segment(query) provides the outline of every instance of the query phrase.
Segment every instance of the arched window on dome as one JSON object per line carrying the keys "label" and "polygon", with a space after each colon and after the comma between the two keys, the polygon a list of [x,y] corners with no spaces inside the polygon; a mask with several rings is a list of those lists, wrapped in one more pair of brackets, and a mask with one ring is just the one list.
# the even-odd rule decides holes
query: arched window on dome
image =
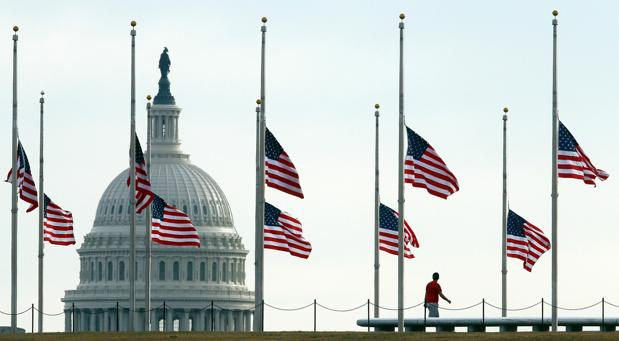
{"label": "arched window on dome", "polygon": [[102,262],[98,262],[98,268],[97,270],[98,274],[97,279],[98,281],[102,281],[103,279],[103,266]]}
{"label": "arched window on dome", "polygon": [[222,280],[223,282],[227,282],[227,277],[228,279],[227,272],[227,266],[226,262],[223,262],[222,265]]}
{"label": "arched window on dome", "polygon": [[162,139],[165,140],[166,136],[166,122],[165,117],[160,118],[162,119],[162,124],[161,128],[162,127],[161,131],[162,135]]}
{"label": "arched window on dome", "polygon": [[108,261],[107,266],[107,279],[108,281],[112,281],[113,279],[113,265],[111,261]]}
{"label": "arched window on dome", "polygon": [[107,215],[108,210],[108,206],[106,204],[104,211],[104,215]]}
{"label": "arched window on dome", "polygon": [[123,206],[121,205],[119,205],[118,211],[118,215],[121,215],[122,213]]}
{"label": "arched window on dome", "polygon": [[94,277],[95,273],[94,266],[94,262],[91,262],[90,265],[90,281],[93,281],[94,283]]}
{"label": "arched window on dome", "polygon": [[118,280],[120,281],[124,281],[125,279],[125,265],[124,261],[120,261],[119,263],[118,276]]}
{"label": "arched window on dome", "polygon": [[180,265],[178,261],[175,261],[173,264],[173,280],[176,281],[180,280]]}
{"label": "arched window on dome", "polygon": [[204,216],[207,216],[208,214],[208,210],[206,205],[204,205],[203,208],[203,212]]}
{"label": "arched window on dome", "polygon": [[206,279],[206,264],[205,262],[201,262],[200,265],[200,273],[199,275],[200,281],[205,281]]}
{"label": "arched window on dome", "polygon": [[113,205],[112,204],[110,214],[113,215],[114,213],[115,206]]}
{"label": "arched window on dome", "polygon": [[186,274],[187,281],[193,281],[193,262],[191,261],[190,260],[187,264],[187,276]]}
{"label": "arched window on dome", "polygon": [[199,213],[198,206],[194,204],[193,209],[193,211],[194,215],[198,215]]}
{"label": "arched window on dome", "polygon": [[217,271],[218,273],[217,264],[216,262],[213,262],[212,265],[212,281],[215,282],[217,281]]}
{"label": "arched window on dome", "polygon": [[187,209],[187,205],[183,204],[183,212],[187,214],[189,213]]}
{"label": "arched window on dome", "polygon": [[166,277],[166,268],[165,263],[164,261],[160,261],[159,266],[159,280],[161,281],[165,281]]}

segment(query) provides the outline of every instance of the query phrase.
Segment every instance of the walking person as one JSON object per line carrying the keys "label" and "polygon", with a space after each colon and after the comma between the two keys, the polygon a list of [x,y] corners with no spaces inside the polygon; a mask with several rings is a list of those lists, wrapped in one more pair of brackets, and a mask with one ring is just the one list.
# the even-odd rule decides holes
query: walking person
{"label": "walking person", "polygon": [[425,306],[428,310],[428,317],[439,317],[439,313],[438,306],[439,296],[450,304],[451,304],[451,300],[449,299],[443,294],[442,289],[438,281],[439,277],[439,273],[435,272],[432,276],[433,280],[426,285],[425,304]]}

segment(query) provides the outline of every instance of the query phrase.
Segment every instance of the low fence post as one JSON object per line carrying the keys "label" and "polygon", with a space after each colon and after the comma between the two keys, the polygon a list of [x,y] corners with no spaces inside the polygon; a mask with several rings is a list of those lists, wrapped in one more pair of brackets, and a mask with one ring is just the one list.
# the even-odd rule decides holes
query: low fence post
{"label": "low fence post", "polygon": [[167,320],[166,307],[166,303],[167,302],[163,301],[163,330],[164,332],[167,331]]}
{"label": "low fence post", "polygon": [[34,305],[32,302],[31,307],[31,333],[34,333]]}
{"label": "low fence post", "polygon": [[541,301],[541,324],[543,330],[544,327],[544,298],[542,298]]}
{"label": "low fence post", "polygon": [[367,302],[367,321],[368,325],[367,327],[367,331],[370,332],[370,322],[369,324],[370,320],[370,299],[368,299]]}
{"label": "low fence post", "polygon": [[75,318],[75,304],[76,303],[72,302],[72,331],[74,334],[75,330],[76,321]]}
{"label": "low fence post", "polygon": [[116,332],[119,332],[119,303],[117,300],[116,305]]}
{"label": "low fence post", "polygon": [[314,299],[313,306],[314,322],[313,327],[313,331],[316,332],[316,322],[317,316],[316,318],[317,313],[316,310],[317,308],[316,299]]}
{"label": "low fence post", "polygon": [[212,299],[211,304],[211,331],[212,331],[216,330],[214,328],[214,302]]}
{"label": "low fence post", "polygon": [[482,301],[482,324],[484,328],[485,326],[485,298],[483,298]]}
{"label": "low fence post", "polygon": [[602,325],[600,329],[600,331],[604,331],[605,321],[605,299],[603,296],[602,301]]}

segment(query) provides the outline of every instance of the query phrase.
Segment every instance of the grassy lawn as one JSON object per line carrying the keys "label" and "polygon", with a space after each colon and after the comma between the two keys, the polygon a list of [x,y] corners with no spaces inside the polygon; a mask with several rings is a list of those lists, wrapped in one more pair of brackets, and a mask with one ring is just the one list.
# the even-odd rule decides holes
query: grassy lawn
{"label": "grassy lawn", "polygon": [[529,333],[525,332],[517,333],[410,333],[403,334],[387,333],[341,332],[269,332],[260,334],[256,333],[200,333],[196,332],[188,333],[176,333],[62,333],[31,334],[9,335],[0,335],[0,340],[67,340],[71,341],[86,340],[115,340],[119,341],[140,340],[206,340],[221,341],[260,340],[365,340],[378,340],[382,341],[397,340],[483,340],[569,340],[619,340],[619,333],[586,332],[582,333]]}

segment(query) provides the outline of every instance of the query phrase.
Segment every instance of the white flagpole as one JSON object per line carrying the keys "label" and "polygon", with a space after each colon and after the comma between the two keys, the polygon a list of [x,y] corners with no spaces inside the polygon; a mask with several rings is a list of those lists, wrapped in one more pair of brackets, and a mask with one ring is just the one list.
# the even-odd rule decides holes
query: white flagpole
{"label": "white flagpole", "polygon": [[552,22],[553,28],[553,78],[552,101],[552,179],[552,269],[552,331],[556,333],[558,326],[558,318],[557,314],[558,296],[557,290],[558,274],[558,249],[557,245],[558,239],[558,221],[557,217],[558,205],[558,171],[557,167],[558,139],[558,117],[557,82],[557,26],[558,22],[556,18],[559,12],[555,10],[552,13],[554,17]]}
{"label": "white flagpole", "polygon": [[39,229],[38,252],[38,332],[43,333],[43,293],[44,263],[44,215],[45,211],[44,196],[44,96],[44,91],[41,91],[40,106],[40,144],[39,187]]}
{"label": "white flagpole", "polygon": [[11,178],[12,186],[11,233],[11,329],[14,334],[17,330],[17,242],[17,214],[18,210],[17,201],[17,169],[18,165],[17,160],[18,136],[17,119],[17,55],[18,27],[14,25],[13,29],[14,33],[13,38],[13,87],[12,110],[12,119],[13,123],[12,132],[12,174]]}
{"label": "white flagpole", "polygon": [[260,106],[260,114],[258,120],[258,145],[257,149],[258,155],[256,169],[256,198],[255,245],[255,304],[254,327],[254,331],[263,331],[264,327],[264,307],[263,303],[264,297],[264,249],[263,245],[264,231],[265,179],[264,175],[265,159],[265,66],[265,49],[266,27],[267,18],[262,16],[262,23],[261,30],[262,34],[261,55],[261,92],[259,104]]}
{"label": "white flagpole", "polygon": [[508,109],[506,106],[503,110],[503,162],[503,186],[502,195],[503,193],[502,202],[502,272],[502,317],[507,317],[507,258],[506,254],[507,248],[506,240],[507,230],[507,146],[506,141],[508,113]]}
{"label": "white flagpole", "polygon": [[404,329],[404,240],[404,186],[404,131],[405,127],[404,116],[403,70],[403,52],[404,30],[404,21],[405,16],[402,12],[400,15],[401,22],[399,23],[400,35],[400,53],[399,76],[399,146],[398,169],[398,212],[399,216],[398,223],[398,331],[403,333]]}
{"label": "white flagpole", "polygon": [[136,264],[135,260],[136,254],[135,246],[136,230],[136,212],[135,208],[136,202],[135,195],[136,189],[136,176],[135,169],[136,165],[135,154],[135,39],[136,33],[135,29],[136,21],[131,21],[132,28],[130,32],[131,38],[131,95],[130,112],[131,116],[130,143],[130,170],[129,168],[130,180],[129,196],[130,204],[130,231],[129,236],[130,240],[129,275],[129,312],[128,331],[134,331],[136,301],[135,300],[135,271]]}
{"label": "white flagpole", "polygon": [[[151,230],[152,206],[150,205],[146,208],[144,216],[145,236],[145,251],[144,274],[145,291],[144,298],[144,330],[148,332],[150,328],[151,284]],[[151,154],[151,133],[152,127],[151,106],[151,102],[152,97],[148,94],[147,99],[147,134],[146,153],[145,157],[147,174],[150,176]]]}
{"label": "white flagpole", "polygon": [[380,277],[379,236],[380,214],[379,210],[380,206],[379,175],[379,109],[379,104],[375,104],[375,148],[375,184],[374,223],[375,227],[374,244],[374,317],[378,319],[379,315]]}

